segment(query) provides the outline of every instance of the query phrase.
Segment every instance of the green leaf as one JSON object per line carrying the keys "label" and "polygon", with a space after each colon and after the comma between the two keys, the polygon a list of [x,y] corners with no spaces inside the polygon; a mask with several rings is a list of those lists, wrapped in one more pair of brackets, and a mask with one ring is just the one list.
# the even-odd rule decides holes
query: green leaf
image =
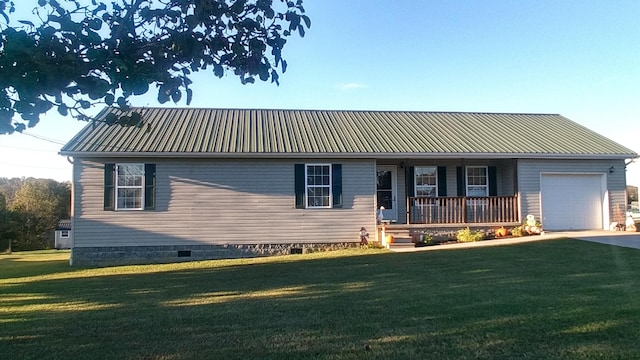
{"label": "green leaf", "polygon": [[105,116],[104,121],[107,125],[113,125],[117,123],[118,122],[118,118],[114,113],[110,113]]}
{"label": "green leaf", "polygon": [[63,116],[67,116],[68,114],[68,107],[64,104],[62,104],[58,106],[58,113]]}
{"label": "green leaf", "polygon": [[141,95],[147,93],[149,89],[149,84],[143,81],[139,81],[133,84],[131,90],[134,95]]}
{"label": "green leaf", "polygon": [[88,22],[88,26],[93,30],[100,30],[102,26],[102,20],[101,20],[98,18],[94,18]]}
{"label": "green leaf", "polygon": [[157,99],[159,103],[163,104],[169,101],[170,97],[168,93],[164,90],[164,86],[161,86],[159,91]]}
{"label": "green leaf", "polygon": [[189,105],[190,105],[191,101],[192,101],[193,93],[192,89],[186,89],[187,98],[186,100],[186,104]]}
{"label": "green leaf", "polygon": [[180,90],[176,89],[171,95],[171,98],[174,103],[178,103],[180,100],[182,95]]}
{"label": "green leaf", "polygon": [[114,102],[115,98],[113,94],[106,94],[104,98],[105,104],[109,106],[111,106]]}
{"label": "green leaf", "polygon": [[125,109],[128,107],[127,102],[125,98],[121,96],[117,100],[117,104],[120,108]]}
{"label": "green leaf", "polygon": [[304,21],[307,28],[310,28],[311,26],[311,21],[309,17],[305,15],[300,16],[302,17],[303,21]]}
{"label": "green leaf", "polygon": [[222,65],[217,64],[215,65],[214,66],[214,75],[219,78],[223,78],[222,77],[224,74],[224,69]]}

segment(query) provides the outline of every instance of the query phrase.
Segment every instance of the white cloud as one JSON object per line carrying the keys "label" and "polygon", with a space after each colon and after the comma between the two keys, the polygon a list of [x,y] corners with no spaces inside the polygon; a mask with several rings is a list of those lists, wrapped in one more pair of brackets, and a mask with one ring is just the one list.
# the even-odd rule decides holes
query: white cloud
{"label": "white cloud", "polygon": [[362,89],[367,87],[366,85],[359,83],[345,83],[347,84],[342,84],[338,85],[338,88],[344,91],[349,90],[358,89]]}

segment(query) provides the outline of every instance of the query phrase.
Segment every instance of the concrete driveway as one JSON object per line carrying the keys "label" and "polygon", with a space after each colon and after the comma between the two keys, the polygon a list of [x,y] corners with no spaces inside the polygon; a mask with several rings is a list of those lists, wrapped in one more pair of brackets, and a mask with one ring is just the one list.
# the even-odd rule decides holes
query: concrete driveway
{"label": "concrete driveway", "polygon": [[640,249],[640,233],[636,232],[610,231],[588,231],[581,234],[579,233],[573,236],[567,236],[569,237],[581,240],[617,246]]}
{"label": "concrete driveway", "polygon": [[405,246],[396,248],[392,247],[390,250],[397,252],[434,251],[439,250],[495,246],[499,246],[529,242],[565,238],[569,238],[617,246],[640,249],[640,232],[633,233],[618,231],[591,230],[585,231],[545,232],[545,235],[519,237],[467,243],[457,243],[442,245],[421,247]]}

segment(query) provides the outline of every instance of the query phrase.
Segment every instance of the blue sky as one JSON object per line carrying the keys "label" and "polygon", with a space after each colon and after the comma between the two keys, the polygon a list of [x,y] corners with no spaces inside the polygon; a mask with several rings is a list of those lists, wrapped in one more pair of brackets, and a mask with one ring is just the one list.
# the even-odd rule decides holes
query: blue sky
{"label": "blue sky", "polygon": [[[244,86],[230,74],[220,80],[205,72],[195,77],[193,107],[451,111],[542,113],[559,113],[640,153],[640,1],[518,1],[506,0],[428,1],[305,0],[305,7],[313,25],[304,38],[290,38],[283,54],[290,64],[278,87],[267,82]],[[31,176],[71,180],[71,166],[65,158],[57,155],[60,145],[70,139],[84,124],[52,114],[46,114],[39,125],[26,132],[48,140],[22,134],[0,135],[0,177]],[[628,166],[627,183],[640,187],[640,163]],[[154,94],[132,100],[134,105],[158,106]],[[27,1],[19,1],[24,14]],[[536,129],[523,129],[523,135]]]}

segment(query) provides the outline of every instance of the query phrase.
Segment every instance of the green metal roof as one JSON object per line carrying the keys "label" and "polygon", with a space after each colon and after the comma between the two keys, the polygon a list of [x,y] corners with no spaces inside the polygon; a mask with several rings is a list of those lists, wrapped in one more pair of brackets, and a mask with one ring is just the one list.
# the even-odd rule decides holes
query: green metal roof
{"label": "green metal roof", "polygon": [[101,121],[110,111],[122,116],[121,110],[107,108],[99,114],[96,121],[89,124],[62,148],[61,154],[73,156],[223,156],[246,157],[253,156],[270,157],[333,156],[370,158],[389,157],[488,157],[497,156],[506,157],[629,158],[638,157],[633,151],[560,115],[554,114],[467,113],[445,112],[357,111],[225,109],[181,108],[133,108],[142,115],[142,126],[125,127],[118,125],[108,125]]}

